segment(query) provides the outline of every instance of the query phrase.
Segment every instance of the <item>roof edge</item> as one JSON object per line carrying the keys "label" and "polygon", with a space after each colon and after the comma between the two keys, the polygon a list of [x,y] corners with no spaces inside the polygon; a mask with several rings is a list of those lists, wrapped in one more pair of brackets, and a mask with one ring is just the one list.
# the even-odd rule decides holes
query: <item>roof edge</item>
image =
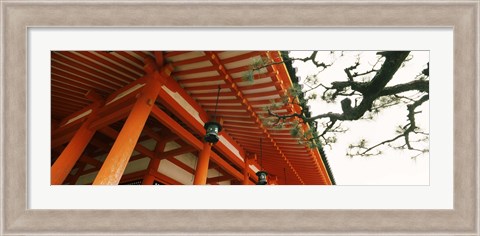
{"label": "roof edge", "polygon": [[[293,66],[293,65],[292,61],[288,55],[289,51],[280,51],[280,54],[285,65],[288,73],[291,79],[292,83],[299,83],[299,79],[296,75],[296,70]],[[324,150],[322,145],[321,144],[318,146],[318,150],[320,154],[322,161],[323,161],[332,184],[332,185],[336,185],[336,183],[327,158],[326,155],[325,150]],[[305,111],[306,116],[308,117],[312,116],[308,106],[302,106],[302,107]],[[304,95],[302,93],[299,98],[300,99],[304,99]],[[313,121],[308,123],[311,127],[314,125]]]}

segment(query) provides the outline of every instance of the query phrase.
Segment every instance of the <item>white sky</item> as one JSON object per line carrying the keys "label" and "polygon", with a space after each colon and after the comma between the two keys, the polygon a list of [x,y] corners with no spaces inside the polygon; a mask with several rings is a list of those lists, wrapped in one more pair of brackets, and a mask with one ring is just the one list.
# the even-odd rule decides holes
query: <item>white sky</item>
{"label": "white sky", "polygon": [[[386,109],[370,121],[363,120],[343,123],[343,127],[350,128],[346,133],[337,135],[338,141],[330,147],[326,146],[324,149],[337,185],[429,185],[429,153],[424,154],[412,159],[416,152],[394,150],[385,145],[381,149],[383,154],[376,156],[364,157],[356,156],[352,158],[346,155],[348,145],[357,143],[361,138],[365,138],[370,145],[395,137],[395,127],[401,124],[405,125],[407,121],[407,109],[404,105]],[[356,71],[363,72],[371,69],[377,60],[376,52],[372,51],[357,52],[347,50],[342,58],[336,57],[334,64],[318,75],[320,80],[324,85],[329,86],[331,81],[346,81],[346,76],[344,69],[353,65],[360,53],[360,65]],[[409,54],[414,57],[396,72],[394,77],[387,86],[410,81],[425,68],[429,58],[429,51],[414,51]],[[340,97],[337,103],[329,104],[319,98],[309,103],[312,116],[323,113],[332,112],[341,112],[340,101],[344,98]],[[293,65],[297,70],[297,75],[302,82],[308,75],[316,74],[318,70],[313,64],[295,61]],[[416,115],[416,122],[425,132],[429,132],[429,102],[425,102],[422,106],[418,107],[416,111],[421,109],[422,113]],[[328,63],[334,58],[326,51],[317,56],[318,60]],[[309,56],[312,52],[304,51],[291,51],[290,57],[302,57]],[[316,92],[319,96],[323,93],[323,89],[317,89]]]}

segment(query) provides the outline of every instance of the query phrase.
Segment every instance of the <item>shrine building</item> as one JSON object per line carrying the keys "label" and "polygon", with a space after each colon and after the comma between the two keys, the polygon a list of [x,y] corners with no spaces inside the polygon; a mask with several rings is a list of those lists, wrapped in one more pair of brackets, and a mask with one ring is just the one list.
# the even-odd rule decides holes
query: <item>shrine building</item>
{"label": "shrine building", "polygon": [[[277,51],[51,51],[51,185],[116,185],[120,184],[149,185],[334,185],[335,181],[322,148],[310,148],[291,134],[291,127],[272,127],[265,122],[269,115],[267,109],[272,103],[279,103],[288,95],[292,101],[299,99],[288,94],[288,90],[298,81],[290,61],[283,59],[284,55]],[[274,113],[280,115],[291,114],[306,109],[295,103],[275,108]],[[252,71],[252,63],[267,59],[270,63]],[[312,124],[300,123],[300,128],[306,132]]]}

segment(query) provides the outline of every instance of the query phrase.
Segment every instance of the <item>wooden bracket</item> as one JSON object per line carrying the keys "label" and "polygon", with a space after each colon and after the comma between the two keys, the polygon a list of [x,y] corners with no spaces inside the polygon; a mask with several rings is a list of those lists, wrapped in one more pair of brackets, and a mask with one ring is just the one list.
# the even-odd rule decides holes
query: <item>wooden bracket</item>
{"label": "wooden bracket", "polygon": [[163,52],[161,51],[154,51],[154,54],[157,66],[160,67],[162,67],[163,66],[165,61]]}
{"label": "wooden bracket", "polygon": [[89,99],[89,100],[93,102],[97,102],[100,103],[104,101],[103,97],[101,96],[93,90],[90,90],[85,93],[85,97]]}
{"label": "wooden bracket", "polygon": [[257,154],[251,153],[246,153],[246,159],[249,161],[256,161],[257,159]]}

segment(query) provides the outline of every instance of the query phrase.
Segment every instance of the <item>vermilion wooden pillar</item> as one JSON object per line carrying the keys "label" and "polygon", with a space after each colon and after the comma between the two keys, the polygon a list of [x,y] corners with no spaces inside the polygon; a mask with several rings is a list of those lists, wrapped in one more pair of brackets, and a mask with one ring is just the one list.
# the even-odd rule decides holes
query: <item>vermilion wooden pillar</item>
{"label": "vermilion wooden pillar", "polygon": [[[77,131],[67,146],[51,167],[51,185],[61,185],[65,180],[68,175],[82,154],[85,148],[88,144],[95,133],[95,131],[89,129],[90,121],[92,119],[91,117],[86,121],[82,125]],[[93,116],[94,114],[90,115]]]}
{"label": "vermilion wooden pillar", "polygon": [[244,178],[242,182],[242,185],[249,185],[249,176],[248,172],[249,168],[249,161],[248,157],[245,157],[244,166],[243,172]]}
{"label": "vermilion wooden pillar", "polygon": [[153,170],[158,171],[154,168],[157,168],[157,170],[160,163],[160,159],[158,158],[153,158],[151,159],[150,160],[149,165],[148,165],[146,173],[144,176],[142,181],[142,185],[153,185],[153,184],[155,180],[155,176],[149,173]]}
{"label": "vermilion wooden pillar", "polygon": [[210,156],[211,148],[213,144],[206,142],[204,142],[202,151],[200,152],[196,168],[195,176],[193,184],[196,185],[205,185],[207,181],[208,169]]}
{"label": "vermilion wooden pillar", "polygon": [[[158,168],[160,164],[160,158],[156,157],[151,159],[150,160],[149,164],[147,168],[147,172],[144,177],[142,181],[142,185],[153,185],[155,179],[154,175],[151,174],[151,171],[158,171]],[[155,152],[156,156],[160,153],[162,153],[165,148],[166,142],[162,141],[158,142],[155,148]]]}
{"label": "vermilion wooden pillar", "polygon": [[250,179],[249,173],[248,173],[250,169],[250,165],[252,161],[256,160],[257,158],[256,154],[252,154],[248,153],[245,157],[243,173],[244,177],[242,183],[242,185],[249,185],[250,183],[249,177]]}
{"label": "vermilion wooden pillar", "polygon": [[105,161],[95,179],[92,185],[115,185],[119,183],[140,135],[153,107],[162,85],[173,70],[173,65],[169,64],[159,68],[162,64],[157,64],[153,58],[147,57],[145,60],[145,64],[144,68],[147,77],[145,85],[132,108],[129,115],[122,128],[112,148],[107,156]]}
{"label": "vermilion wooden pillar", "polygon": [[[155,181],[155,177],[149,173],[151,169],[149,164],[149,168],[147,168],[147,173],[144,177],[142,181],[142,185],[153,185],[154,181]],[[157,158],[149,160],[152,162],[156,162],[155,165],[159,166],[157,165],[161,162]],[[158,161],[156,161],[157,159]]]}
{"label": "vermilion wooden pillar", "polygon": [[147,82],[132,109],[106,159],[95,179],[92,185],[114,185],[118,184],[121,178],[140,135],[153,106],[161,86],[160,82],[156,80],[153,76],[147,78]]}

